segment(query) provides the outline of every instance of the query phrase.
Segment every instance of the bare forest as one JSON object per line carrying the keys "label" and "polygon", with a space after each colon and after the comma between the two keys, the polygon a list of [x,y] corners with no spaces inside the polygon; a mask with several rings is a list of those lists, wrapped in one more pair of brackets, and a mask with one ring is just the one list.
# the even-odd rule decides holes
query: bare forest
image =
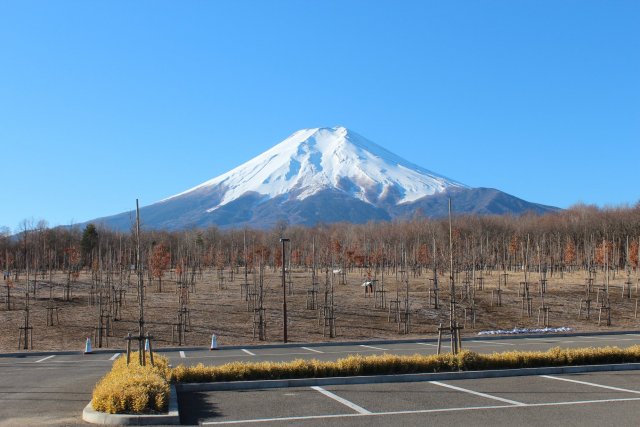
{"label": "bare forest", "polygon": [[465,336],[487,330],[553,326],[585,331],[637,328],[638,256],[640,233],[640,205],[628,208],[604,209],[580,205],[559,213],[542,216],[454,216],[450,229],[448,220],[416,219],[410,222],[320,225],[309,228],[282,224],[271,230],[223,230],[215,228],[177,232],[147,230],[142,217],[138,261],[135,225],[130,232],[116,232],[93,226],[51,228],[24,221],[17,234],[0,236],[0,265],[4,274],[0,289],[0,346],[3,351],[66,349],[81,350],[87,337],[91,337],[94,347],[123,348],[128,333],[137,333],[142,297],[146,330],[154,337],[154,346],[208,346],[214,333],[220,345],[283,341],[283,301],[286,297],[288,341],[299,342],[435,336],[440,324],[449,324],[451,309]]}

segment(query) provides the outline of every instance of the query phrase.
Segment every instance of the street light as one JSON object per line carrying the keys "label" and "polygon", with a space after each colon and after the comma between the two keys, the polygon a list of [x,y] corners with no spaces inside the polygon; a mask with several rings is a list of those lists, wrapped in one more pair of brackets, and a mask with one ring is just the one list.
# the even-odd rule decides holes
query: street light
{"label": "street light", "polygon": [[287,336],[288,338],[287,329],[287,311],[286,294],[285,271],[285,242],[289,242],[291,240],[287,238],[280,238],[280,242],[282,243],[282,278],[283,300],[283,339],[284,343],[287,343]]}

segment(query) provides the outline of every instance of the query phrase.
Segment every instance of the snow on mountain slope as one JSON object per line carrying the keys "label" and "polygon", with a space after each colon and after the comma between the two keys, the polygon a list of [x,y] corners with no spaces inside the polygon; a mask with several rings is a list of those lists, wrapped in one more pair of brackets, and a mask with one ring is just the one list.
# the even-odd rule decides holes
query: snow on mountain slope
{"label": "snow on mountain slope", "polygon": [[373,205],[387,204],[396,205],[414,201],[426,196],[441,192],[451,187],[469,188],[462,184],[410,163],[352,131],[342,127],[304,129],[296,132],[272,148],[230,171],[184,192],[168,198],[164,202],[199,191],[216,188],[221,197],[220,202],[208,208],[206,212],[211,212],[249,193],[257,193],[268,199],[284,195],[290,200],[301,200],[327,189],[337,190]]}

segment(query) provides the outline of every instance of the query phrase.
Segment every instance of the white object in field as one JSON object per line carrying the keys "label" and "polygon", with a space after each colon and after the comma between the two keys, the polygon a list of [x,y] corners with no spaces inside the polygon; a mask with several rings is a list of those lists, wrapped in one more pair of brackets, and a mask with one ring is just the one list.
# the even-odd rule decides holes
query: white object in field
{"label": "white object in field", "polygon": [[521,334],[544,333],[552,333],[567,332],[572,331],[572,328],[566,327],[561,327],[555,328],[547,327],[545,328],[515,328],[511,330],[496,330],[482,331],[478,332],[478,335],[512,335]]}
{"label": "white object in field", "polygon": [[212,334],[210,350],[214,350],[217,349],[217,338],[215,334]]}
{"label": "white object in field", "polygon": [[342,273],[342,269],[334,269],[333,272],[333,274],[338,274]]}
{"label": "white object in field", "polygon": [[371,281],[365,281],[361,286],[363,287],[370,286],[374,283]]}

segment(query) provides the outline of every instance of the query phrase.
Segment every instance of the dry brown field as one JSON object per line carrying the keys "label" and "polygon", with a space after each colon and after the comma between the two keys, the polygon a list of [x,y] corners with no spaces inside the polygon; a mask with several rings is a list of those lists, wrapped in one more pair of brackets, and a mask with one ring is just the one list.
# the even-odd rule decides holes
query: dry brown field
{"label": "dry brown field", "polygon": [[[410,306],[410,330],[408,334],[401,333],[388,308],[376,308],[376,299],[361,286],[368,272],[356,268],[346,275],[346,284],[340,284],[339,275],[333,277],[336,331],[336,338],[326,336],[318,320],[318,311],[307,309],[307,290],[311,288],[311,272],[303,269],[291,269],[293,292],[287,295],[289,342],[312,342],[435,337],[439,322],[447,325],[449,317],[449,289],[447,276],[439,276],[441,293],[440,308],[435,310],[429,302],[430,271],[408,274]],[[183,346],[209,346],[211,334],[217,334],[219,345],[270,343],[282,342],[283,326],[281,272],[267,269],[263,279],[267,334],[265,342],[253,338],[253,313],[241,291],[244,275],[241,267],[232,277],[228,268],[224,273],[224,284],[220,287],[217,270],[208,270],[199,274],[188,298],[190,322]],[[37,278],[36,295],[30,294],[29,303],[30,324],[33,328],[33,350],[83,350],[86,338],[93,335],[98,324],[99,304],[90,304],[91,276],[84,271],[74,285],[71,302],[62,300],[66,274],[58,272]],[[597,289],[604,285],[605,273],[598,272],[593,285],[591,319],[578,318],[579,301],[586,296],[585,271],[549,275],[543,302],[550,307],[549,324],[553,327],[569,327],[577,331],[630,330],[638,327],[636,312],[639,279],[633,274],[630,299],[623,297],[623,285],[627,280],[626,274],[610,272],[609,295],[611,310],[611,325],[598,324]],[[538,320],[538,310],[542,303],[537,273],[529,273],[532,315],[522,311],[522,299],[518,294],[525,274],[521,271],[508,273],[507,285],[502,287],[502,307],[492,303],[492,291],[496,290],[501,272],[488,271],[475,274],[484,278],[484,288],[475,285],[476,326],[471,325],[470,311],[462,335],[469,336],[484,330],[509,329],[516,327],[542,327]],[[145,316],[147,330],[153,335],[155,347],[177,346],[176,338],[172,339],[172,331],[179,307],[175,273],[171,271],[164,276],[162,292],[157,292],[156,283],[146,281]],[[19,351],[19,328],[24,325],[26,294],[26,278],[22,273],[11,289],[12,310],[8,310],[6,304],[6,285],[0,286],[0,350],[4,352]],[[103,348],[124,349],[127,332],[137,333],[138,311],[136,277],[132,274],[130,283],[126,284],[120,319],[112,321],[112,328],[103,340]],[[396,298],[396,291],[402,300],[407,292],[400,275],[388,270],[384,278],[387,301]],[[464,277],[460,274],[457,285],[458,321],[464,323],[464,309],[470,306],[469,296],[460,294]],[[47,306],[57,306],[59,322],[47,327]],[[323,303],[326,275],[322,272],[319,276],[319,302]],[[253,288],[253,277],[249,274],[249,284]],[[99,346],[93,339],[94,350]]]}

